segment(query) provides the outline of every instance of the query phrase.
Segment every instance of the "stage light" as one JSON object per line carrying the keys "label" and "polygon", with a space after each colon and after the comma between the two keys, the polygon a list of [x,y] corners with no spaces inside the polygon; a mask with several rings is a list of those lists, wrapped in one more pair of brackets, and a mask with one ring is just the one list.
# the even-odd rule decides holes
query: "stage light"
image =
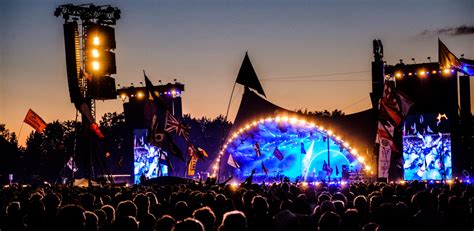
{"label": "stage light", "polygon": [[348,183],[345,181],[341,181],[341,185],[346,185]]}
{"label": "stage light", "polygon": [[294,118],[290,118],[289,120],[291,124],[295,124],[297,122],[297,118],[293,117]]}
{"label": "stage light", "polygon": [[308,183],[306,182],[301,182],[301,186],[304,188],[306,188],[308,185]]}
{"label": "stage light", "polygon": [[403,180],[402,179],[399,183],[399,184],[404,185],[406,182]]}
{"label": "stage light", "polygon": [[87,24],[85,31],[86,38],[85,45],[85,51],[86,49],[85,58],[86,61],[85,66],[85,71],[88,73],[93,75],[93,77],[99,77],[107,75],[116,73],[115,54],[111,50],[115,49],[115,33],[112,27],[95,24]]}
{"label": "stage light", "polygon": [[93,44],[97,46],[98,45],[100,45],[100,40],[98,36],[94,36],[93,39]]}
{"label": "stage light", "polygon": [[329,131],[328,129],[327,134],[331,136],[333,133],[330,129]]}
{"label": "stage light", "polygon": [[395,75],[397,78],[403,77],[402,76],[401,72],[396,72]]}
{"label": "stage light", "polygon": [[259,123],[262,124],[266,121],[262,118],[262,119],[259,120]]}
{"label": "stage light", "polygon": [[234,189],[234,190],[238,188],[238,183],[234,182],[233,182],[231,184],[232,189]]}
{"label": "stage light", "polygon": [[143,96],[145,96],[143,92],[138,92],[137,94],[137,98],[141,99],[145,97]]}
{"label": "stage light", "polygon": [[349,146],[350,145],[346,142],[343,143],[344,147],[348,148]]}
{"label": "stage light", "polygon": [[421,70],[421,72],[420,70],[418,74],[421,76],[425,76],[426,72],[423,70]]}
{"label": "stage light", "polygon": [[125,94],[121,94],[121,96],[120,96],[122,100],[126,100],[125,99],[127,95]]}
{"label": "stage light", "polygon": [[371,169],[372,168],[368,165],[366,165],[365,168],[366,171],[370,171]]}
{"label": "stage light", "polygon": [[438,71],[434,70],[433,69],[432,74],[436,74],[437,72]]}
{"label": "stage light", "polygon": [[284,116],[283,118],[282,116],[282,121],[286,122],[290,119],[288,117]]}
{"label": "stage light", "polygon": [[447,68],[443,70],[444,75],[445,74],[449,74],[450,73],[450,69],[448,68]]}
{"label": "stage light", "polygon": [[358,153],[356,149],[352,149],[351,152],[351,154],[356,155],[358,155]]}
{"label": "stage light", "polygon": [[453,181],[451,180],[446,180],[446,183],[451,185],[452,183],[453,185]]}
{"label": "stage light", "polygon": [[92,56],[96,58],[99,57],[99,53],[97,49],[93,49],[92,52]]}
{"label": "stage light", "polygon": [[365,159],[364,157],[360,156],[359,155],[358,160],[359,162],[364,163]]}
{"label": "stage light", "polygon": [[172,95],[175,95],[176,93],[175,89],[174,91],[173,89],[171,92]]}
{"label": "stage light", "polygon": [[280,117],[276,117],[275,120],[276,122],[280,122],[281,120],[281,118]]}
{"label": "stage light", "polygon": [[92,67],[94,71],[98,71],[100,69],[100,65],[98,61],[93,61],[92,63]]}
{"label": "stage light", "polygon": [[412,76],[413,75],[410,71],[408,74],[408,76]]}

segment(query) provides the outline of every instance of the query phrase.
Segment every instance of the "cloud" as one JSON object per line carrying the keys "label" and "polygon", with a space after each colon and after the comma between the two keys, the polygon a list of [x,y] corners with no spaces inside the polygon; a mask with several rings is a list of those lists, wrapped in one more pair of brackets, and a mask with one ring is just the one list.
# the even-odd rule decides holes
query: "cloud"
{"label": "cloud", "polygon": [[427,36],[432,36],[443,35],[454,36],[465,35],[474,34],[474,26],[461,25],[463,26],[455,27],[446,27],[441,29],[433,30],[426,30],[422,31],[419,35],[424,37]]}

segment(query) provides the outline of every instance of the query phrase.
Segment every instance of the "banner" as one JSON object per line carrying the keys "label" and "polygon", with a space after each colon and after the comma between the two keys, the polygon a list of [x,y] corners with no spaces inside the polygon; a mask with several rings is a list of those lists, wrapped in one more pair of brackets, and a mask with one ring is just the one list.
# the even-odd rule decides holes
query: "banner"
{"label": "banner", "polygon": [[240,167],[237,162],[236,163],[232,156],[233,155],[229,154],[229,158],[228,159],[227,164],[235,168],[239,169]]}
{"label": "banner", "polygon": [[24,122],[31,126],[32,128],[36,130],[36,132],[43,133],[43,132],[46,127],[46,122],[31,109],[29,109],[29,110],[23,121]]}
{"label": "banner", "polygon": [[196,155],[193,155],[190,160],[188,166],[188,176],[194,176],[195,172],[196,165],[198,158]]}
{"label": "banner", "polygon": [[381,178],[388,178],[388,173],[390,168],[391,152],[391,146],[392,141],[388,139],[381,137],[380,138],[379,156],[378,167],[378,177]]}

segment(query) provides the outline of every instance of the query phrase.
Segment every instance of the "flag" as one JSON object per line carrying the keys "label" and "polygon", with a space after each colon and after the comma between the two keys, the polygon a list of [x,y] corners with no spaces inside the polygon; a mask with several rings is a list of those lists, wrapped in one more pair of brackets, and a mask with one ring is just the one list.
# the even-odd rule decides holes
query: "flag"
{"label": "flag", "polygon": [[240,167],[238,164],[233,158],[231,154],[229,154],[229,158],[228,159],[227,164],[235,168],[239,169]]}
{"label": "flag", "polygon": [[34,129],[37,131],[35,132],[43,133],[43,132],[47,125],[45,121],[31,109],[30,108],[26,115],[23,122],[27,123],[29,125]]}
{"label": "flag", "polygon": [[387,121],[379,121],[378,124],[378,128],[376,136],[376,143],[380,143],[380,140],[382,137],[388,139],[393,139],[395,127],[389,122]]}
{"label": "flag", "polygon": [[336,176],[339,175],[339,170],[337,164],[336,167]]}
{"label": "flag", "polygon": [[208,156],[207,152],[203,149],[199,147],[196,146],[190,142],[188,142],[188,155],[190,156],[194,156],[194,155],[203,160],[208,157]]}
{"label": "flag", "polygon": [[266,97],[266,96],[262,87],[259,81],[256,73],[246,52],[245,56],[238,74],[237,76],[236,83],[242,84],[244,86],[255,90],[262,95]]}
{"label": "flag", "polygon": [[378,177],[381,178],[388,178],[388,172],[390,168],[391,153],[392,151],[393,141],[389,139],[381,138],[379,150],[378,169]]}
{"label": "flag", "polygon": [[458,59],[446,46],[442,41],[438,39],[438,55],[440,67],[440,69],[450,68],[452,67],[463,73],[467,75],[472,76],[474,75],[474,62],[473,60],[463,59],[465,58]]}
{"label": "flag", "polygon": [[158,147],[162,146],[165,139],[164,124],[165,117],[166,107],[162,99],[157,96],[154,90],[154,86],[153,85],[144,72],[145,83],[146,87],[147,94],[145,94],[147,100],[151,94],[156,110],[152,118],[152,121],[150,129],[149,138],[149,142],[153,145]]}
{"label": "flag", "polygon": [[402,92],[401,91],[397,91],[396,94],[398,102],[400,109],[401,114],[404,118],[407,115],[411,107],[413,106],[414,102],[411,98]]}
{"label": "flag", "polygon": [[207,158],[209,156],[205,150],[199,147],[197,147],[198,151],[199,152],[200,152],[202,156]]}
{"label": "flag", "polygon": [[260,146],[258,142],[257,141],[254,145],[254,149],[258,158],[259,157],[261,156]]}
{"label": "flag", "polygon": [[165,133],[165,143],[164,148],[165,148],[174,156],[183,161],[184,161],[181,150],[179,148],[174,142],[172,138],[171,134],[167,133]]}
{"label": "flag", "polygon": [[185,125],[177,120],[168,110],[166,111],[165,130],[167,132],[174,132],[178,135],[183,137],[186,141],[189,140],[189,126]]}
{"label": "flag", "polygon": [[306,150],[305,149],[304,144],[305,143],[301,142],[301,146],[300,150],[301,154],[306,154]]}
{"label": "flag", "polygon": [[101,139],[105,138],[104,137],[104,135],[102,134],[100,129],[99,128],[98,124],[94,122],[94,124],[93,122],[90,126],[90,129]]}
{"label": "flag", "polygon": [[281,160],[285,159],[284,158],[281,152],[278,148],[279,147],[275,147],[275,149],[273,153],[273,154],[277,159],[281,161]]}
{"label": "flag", "polygon": [[268,170],[265,166],[263,160],[262,163],[262,170],[267,176],[268,174]]}
{"label": "flag", "polygon": [[384,89],[383,96],[380,100],[379,105],[380,117],[384,119],[386,119],[390,121],[397,126],[401,123],[402,119],[402,116],[400,108],[399,103],[396,96],[395,89],[395,85],[394,81],[385,81],[384,85]]}
{"label": "flag", "polygon": [[187,167],[188,171],[186,172],[188,172],[188,176],[194,176],[195,172],[195,170],[198,159],[197,155],[193,155],[190,160]]}
{"label": "flag", "polygon": [[440,67],[440,69],[451,68],[453,67],[457,69],[462,69],[462,66],[460,62],[456,56],[452,53],[440,39],[438,39],[438,55]]}

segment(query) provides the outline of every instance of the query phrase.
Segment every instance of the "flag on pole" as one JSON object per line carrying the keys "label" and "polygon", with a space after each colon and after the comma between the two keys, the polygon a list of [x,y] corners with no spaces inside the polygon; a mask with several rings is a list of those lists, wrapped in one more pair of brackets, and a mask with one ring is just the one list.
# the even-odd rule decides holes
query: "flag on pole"
{"label": "flag on pole", "polygon": [[474,60],[470,60],[462,58],[458,59],[447,47],[439,38],[438,41],[438,55],[440,67],[442,69],[451,68],[455,68],[459,71],[464,73],[465,74],[470,76],[474,76]]}
{"label": "flag on pole", "polygon": [[305,149],[304,144],[305,143],[301,142],[301,146],[300,150],[301,154],[306,154],[306,150]]}
{"label": "flag on pole", "polygon": [[275,147],[275,149],[273,153],[273,154],[277,159],[281,161],[281,160],[285,159],[284,158],[281,152],[278,148],[279,147]]}
{"label": "flag on pole", "polygon": [[184,158],[181,151],[174,141],[173,140],[171,134],[167,133],[165,133],[165,146],[170,153],[174,156],[183,161],[184,161]]}
{"label": "flag on pole", "polygon": [[161,99],[155,93],[153,85],[144,72],[145,83],[147,92],[146,99],[148,99],[151,94],[153,101],[156,110],[153,116],[149,136],[149,142],[153,145],[158,147],[162,146],[165,139],[164,124],[165,126],[164,120],[165,120],[164,116],[166,109],[165,105]]}
{"label": "flag on pole", "polygon": [[190,160],[187,167],[188,167],[188,176],[194,176],[195,172],[195,170],[198,159],[197,155],[193,155]]}
{"label": "flag on pole", "polygon": [[462,66],[460,62],[456,56],[452,53],[440,39],[438,39],[438,55],[440,67],[442,69],[451,68],[462,69]]}
{"label": "flag on pole", "polygon": [[229,158],[228,159],[227,164],[235,168],[240,169],[240,166],[238,164],[233,158],[231,154],[229,154]]}
{"label": "flag on pole", "polygon": [[259,157],[261,156],[260,146],[258,142],[257,141],[254,145],[254,149],[258,158]]}
{"label": "flag on pole", "polygon": [[262,163],[262,170],[267,176],[268,174],[268,170],[265,166],[263,160]]}
{"label": "flag on pole", "polygon": [[263,89],[259,81],[256,73],[246,52],[245,56],[238,74],[237,76],[236,83],[242,84],[244,86],[255,90],[262,95],[266,97]]}
{"label": "flag on pole", "polygon": [[195,155],[199,158],[203,160],[208,157],[208,156],[207,152],[203,149],[199,147],[195,146],[195,145],[188,141],[188,155],[191,156]]}
{"label": "flag on pole", "polygon": [[43,133],[43,132],[47,125],[45,121],[31,109],[30,108],[26,115],[23,122],[27,123],[29,125],[34,129],[37,131],[35,132]]}
{"label": "flag on pole", "polygon": [[189,131],[190,127],[180,122],[167,110],[166,112],[165,129],[166,132],[175,132],[177,135],[182,136],[187,142],[189,139]]}

